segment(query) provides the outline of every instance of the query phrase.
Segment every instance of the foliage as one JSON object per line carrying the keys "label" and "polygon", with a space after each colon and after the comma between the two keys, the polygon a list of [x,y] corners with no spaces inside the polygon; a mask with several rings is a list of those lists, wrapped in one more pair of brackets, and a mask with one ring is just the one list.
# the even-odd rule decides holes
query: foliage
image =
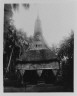
{"label": "foliage", "polygon": [[[5,39],[4,37],[4,47],[3,45],[4,49],[3,52],[4,50],[3,59],[3,64],[4,68],[3,66],[4,72],[5,74],[5,71],[9,63],[9,59],[10,61],[11,66],[10,66],[12,69],[12,71],[15,66],[15,62],[18,57],[19,59],[19,56],[21,52],[21,51],[26,50],[28,43],[27,42],[27,38],[25,34],[23,33],[22,35],[22,32],[18,32],[13,26],[9,26],[8,29],[7,35]],[[10,59],[11,56],[11,61]]]}
{"label": "foliage", "polygon": [[74,64],[73,66],[74,62],[74,59],[73,61],[74,57],[74,32],[72,31],[69,38],[65,39],[63,43],[61,44],[60,49],[58,53],[58,58],[60,59],[62,67],[62,73],[63,81],[65,85],[68,85],[73,87],[73,68]]}
{"label": "foliage", "polygon": [[62,56],[68,56],[68,58],[73,58],[74,45],[74,35],[73,30],[69,38],[66,38],[63,42],[60,47],[60,49],[58,53],[58,56],[60,60],[64,57]]}

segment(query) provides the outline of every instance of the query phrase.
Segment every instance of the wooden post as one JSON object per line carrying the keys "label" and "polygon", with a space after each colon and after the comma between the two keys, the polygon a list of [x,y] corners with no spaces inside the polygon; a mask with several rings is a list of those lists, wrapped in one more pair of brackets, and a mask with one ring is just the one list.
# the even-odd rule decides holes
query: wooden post
{"label": "wooden post", "polygon": [[9,61],[6,71],[7,73],[9,70],[9,69],[11,61],[14,48],[13,46],[12,50]]}
{"label": "wooden post", "polygon": [[22,86],[24,84],[23,77],[25,70],[24,69],[20,69],[20,72],[22,77],[21,80],[22,78],[21,82]]}

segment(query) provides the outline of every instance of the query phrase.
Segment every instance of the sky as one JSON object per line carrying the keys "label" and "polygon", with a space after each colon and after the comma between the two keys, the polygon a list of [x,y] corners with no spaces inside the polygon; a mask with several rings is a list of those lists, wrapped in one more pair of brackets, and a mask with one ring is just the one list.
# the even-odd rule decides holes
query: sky
{"label": "sky", "polygon": [[76,3],[72,1],[70,3],[70,1],[68,2],[59,2],[43,3],[30,3],[30,5],[29,9],[27,9],[20,5],[19,10],[13,12],[13,17],[12,17],[14,21],[14,24],[18,30],[22,29],[25,33],[26,31],[26,33],[28,37],[32,35],[33,35],[34,31],[35,22],[38,15],[39,15],[39,17],[41,21],[41,23],[42,33],[45,40],[48,45],[48,46],[52,47],[53,44],[58,46],[63,39],[69,36],[69,35],[72,29],[75,33],[76,27]]}

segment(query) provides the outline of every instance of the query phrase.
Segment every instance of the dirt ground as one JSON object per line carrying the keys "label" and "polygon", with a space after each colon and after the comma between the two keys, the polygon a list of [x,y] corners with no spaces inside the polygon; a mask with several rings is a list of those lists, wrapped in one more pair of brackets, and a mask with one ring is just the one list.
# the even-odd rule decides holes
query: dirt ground
{"label": "dirt ground", "polygon": [[4,87],[4,92],[72,92],[72,90],[68,88],[66,88],[62,86],[55,85],[51,84],[38,84],[36,85],[27,85],[19,88],[13,87]]}

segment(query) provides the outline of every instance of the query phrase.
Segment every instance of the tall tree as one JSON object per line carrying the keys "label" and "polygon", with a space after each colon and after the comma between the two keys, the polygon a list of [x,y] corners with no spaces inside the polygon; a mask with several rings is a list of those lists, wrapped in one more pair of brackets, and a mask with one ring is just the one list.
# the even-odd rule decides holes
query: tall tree
{"label": "tall tree", "polygon": [[69,85],[70,87],[71,85],[73,89],[73,74],[74,60],[74,32],[72,31],[69,38],[65,39],[63,43],[61,44],[60,49],[58,53],[58,57],[62,63],[62,71],[63,75],[61,76],[63,76],[63,80],[66,85],[70,84]]}

